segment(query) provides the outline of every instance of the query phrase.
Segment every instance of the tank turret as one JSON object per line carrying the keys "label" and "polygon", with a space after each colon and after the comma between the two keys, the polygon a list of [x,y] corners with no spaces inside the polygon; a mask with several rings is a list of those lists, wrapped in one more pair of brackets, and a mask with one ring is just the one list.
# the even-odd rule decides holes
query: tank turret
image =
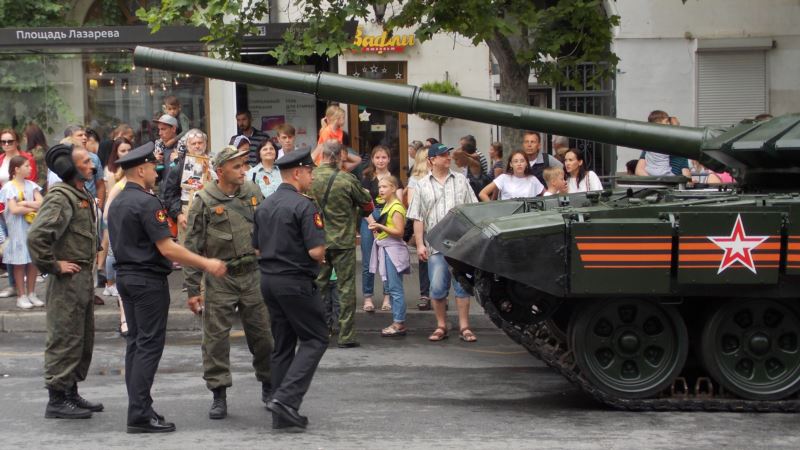
{"label": "tank turret", "polygon": [[698,160],[706,166],[717,171],[729,168],[743,188],[752,190],[791,188],[800,184],[800,172],[796,166],[800,161],[800,115],[785,116],[766,122],[743,123],[727,130],[689,127],[668,127],[641,122],[574,113],[466,97],[457,97],[427,92],[414,85],[400,85],[328,73],[307,74],[278,68],[258,66],[144,47],[136,47],[133,60],[137,65],[200,75],[225,80],[312,94],[322,99],[412,114],[427,113],[521,129],[534,130],[617,145],[653,151]]}
{"label": "tank turret", "polygon": [[695,159],[714,170],[729,170],[737,178],[738,186],[690,190],[643,185],[603,191],[463,205],[454,209],[425,236],[434,249],[443,253],[460,283],[473,294],[495,324],[517,342],[597,400],[621,409],[645,410],[800,411],[800,114],[786,115],[764,122],[744,122],[727,129],[715,129],[665,126],[430,93],[413,86],[382,83],[326,73],[305,74],[138,47],[133,58],[138,65],[308,93],[324,99],[407,113],[422,112],[597,141]]}

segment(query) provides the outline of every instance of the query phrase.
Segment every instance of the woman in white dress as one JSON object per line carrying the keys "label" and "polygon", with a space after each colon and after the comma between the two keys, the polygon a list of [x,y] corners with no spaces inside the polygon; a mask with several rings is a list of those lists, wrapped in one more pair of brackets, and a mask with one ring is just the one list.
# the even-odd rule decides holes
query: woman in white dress
{"label": "woman in white dress", "polygon": [[499,190],[499,199],[503,200],[517,198],[527,198],[541,195],[545,188],[537,178],[533,175],[527,156],[523,150],[515,150],[509,157],[506,166],[506,171],[497,177],[480,191],[479,195],[480,201],[490,201],[494,193]]}
{"label": "woman in white dress", "polygon": [[564,164],[566,173],[569,193],[586,192],[590,191],[603,190],[602,184],[598,176],[592,171],[585,168],[583,152],[575,148],[571,148],[566,152]]}

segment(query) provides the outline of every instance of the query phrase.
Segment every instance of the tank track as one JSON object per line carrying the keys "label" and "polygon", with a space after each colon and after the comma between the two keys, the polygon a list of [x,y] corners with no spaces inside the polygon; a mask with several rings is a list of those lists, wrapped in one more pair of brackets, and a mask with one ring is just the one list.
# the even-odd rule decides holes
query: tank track
{"label": "tank track", "polygon": [[776,401],[765,401],[745,400],[709,389],[710,381],[705,386],[709,392],[699,394],[691,393],[684,378],[679,377],[676,381],[682,380],[682,388],[678,389],[674,387],[656,398],[642,399],[627,399],[612,396],[596,388],[582,376],[572,353],[568,348],[567,343],[557,337],[557,333],[551,332],[544,323],[522,326],[515,325],[503,319],[494,303],[487,296],[481,295],[481,291],[487,292],[479,286],[480,280],[474,290],[476,297],[493,323],[502,330],[513,340],[528,350],[532,355],[543,362],[598,401],[617,409],[636,411],[713,411],[736,412],[769,412],[796,413],[800,412],[800,400],[795,396],[791,399]]}

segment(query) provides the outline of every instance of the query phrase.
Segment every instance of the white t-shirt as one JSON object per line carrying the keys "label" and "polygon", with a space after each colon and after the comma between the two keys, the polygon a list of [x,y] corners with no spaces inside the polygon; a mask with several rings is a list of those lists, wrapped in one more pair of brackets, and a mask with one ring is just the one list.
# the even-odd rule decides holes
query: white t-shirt
{"label": "white t-shirt", "polygon": [[532,175],[524,177],[518,177],[504,173],[493,180],[500,192],[499,200],[503,200],[515,198],[525,198],[538,196],[545,188],[537,178]]}
{"label": "white t-shirt", "polygon": [[0,165],[0,185],[5,185],[9,180],[9,163],[11,158],[7,157],[2,160],[2,165]]}
{"label": "white t-shirt", "polygon": [[568,180],[568,192],[571,193],[603,190],[602,184],[598,176],[592,171],[587,171],[584,177],[579,184],[576,184],[576,178],[571,176]]}

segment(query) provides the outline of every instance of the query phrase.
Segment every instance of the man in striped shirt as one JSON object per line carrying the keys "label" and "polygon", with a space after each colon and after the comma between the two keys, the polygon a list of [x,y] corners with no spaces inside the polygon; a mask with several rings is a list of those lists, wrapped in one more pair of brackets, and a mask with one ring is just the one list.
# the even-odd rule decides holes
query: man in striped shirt
{"label": "man in striped shirt", "polygon": [[430,281],[430,292],[437,322],[437,328],[429,337],[429,341],[440,341],[448,337],[446,317],[446,307],[451,281],[455,292],[459,320],[460,338],[466,342],[474,342],[476,337],[469,327],[468,317],[469,313],[469,296],[455,279],[451,280],[451,276],[444,256],[430,247],[424,238],[425,231],[434,227],[452,208],[462,204],[478,202],[475,195],[464,175],[450,170],[451,158],[450,149],[442,144],[433,144],[428,151],[428,159],[431,165],[431,172],[420,179],[408,212],[407,218],[414,220],[414,230],[417,252],[420,261],[427,261]]}

